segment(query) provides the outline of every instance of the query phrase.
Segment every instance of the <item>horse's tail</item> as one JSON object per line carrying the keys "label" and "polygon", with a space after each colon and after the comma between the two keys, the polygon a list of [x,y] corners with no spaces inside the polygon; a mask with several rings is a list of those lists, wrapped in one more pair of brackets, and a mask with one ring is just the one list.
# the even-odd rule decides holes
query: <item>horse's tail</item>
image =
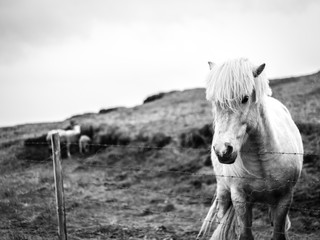
{"label": "horse's tail", "polygon": [[237,221],[235,213],[235,210],[232,204],[231,204],[226,212],[222,218],[218,223],[218,225],[211,238],[211,240],[233,240],[237,239],[236,229],[237,225]]}
{"label": "horse's tail", "polygon": [[197,239],[203,239],[211,229],[213,224],[217,225],[217,226],[210,240],[232,240],[237,239],[236,228],[236,223],[237,223],[236,219],[235,210],[232,204],[229,207],[224,215],[221,219],[218,219],[216,214],[217,212],[218,206],[218,202],[217,197],[214,201],[214,202],[210,208],[208,213],[203,223],[199,233],[197,237]]}
{"label": "horse's tail", "polygon": [[198,235],[197,238],[198,239],[200,239],[204,237],[209,232],[210,232],[213,223],[216,217],[217,208],[218,206],[218,201],[216,197],[215,199],[207,214],[207,215],[204,220]]}

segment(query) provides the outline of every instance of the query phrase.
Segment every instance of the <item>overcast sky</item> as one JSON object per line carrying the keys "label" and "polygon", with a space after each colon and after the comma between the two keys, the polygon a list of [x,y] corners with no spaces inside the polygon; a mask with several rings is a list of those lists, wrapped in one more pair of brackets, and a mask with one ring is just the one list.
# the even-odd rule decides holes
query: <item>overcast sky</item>
{"label": "overcast sky", "polygon": [[0,126],[47,121],[59,121],[76,114],[98,111],[102,108],[121,106],[131,107],[140,104],[149,95],[163,91],[180,90],[204,86],[204,80],[209,70],[207,60],[218,62],[237,57],[247,57],[256,64],[266,63],[266,73],[271,78],[309,74],[320,70],[320,0],[270,0],[266,1],[250,0],[192,0],[93,0],[55,1],[39,0],[0,0]]}

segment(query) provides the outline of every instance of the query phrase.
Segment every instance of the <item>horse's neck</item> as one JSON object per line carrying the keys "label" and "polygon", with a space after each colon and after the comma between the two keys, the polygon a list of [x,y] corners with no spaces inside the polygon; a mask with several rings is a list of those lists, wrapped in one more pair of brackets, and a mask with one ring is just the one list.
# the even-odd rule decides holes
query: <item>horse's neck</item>
{"label": "horse's neck", "polygon": [[276,131],[270,118],[270,114],[265,104],[262,103],[259,107],[259,113],[260,117],[258,119],[257,125],[255,129],[252,130],[249,134],[248,140],[252,149],[253,147],[255,151],[259,154],[263,154],[267,153],[278,152],[279,150],[279,144],[277,144],[278,140]]}
{"label": "horse's neck", "polygon": [[258,119],[257,126],[249,132],[246,136],[245,141],[241,149],[241,158],[243,159],[243,163],[248,172],[252,175],[261,177],[265,177],[264,164],[265,163],[272,159],[273,154],[265,154],[268,153],[278,152],[276,134],[269,118],[265,106],[261,105],[259,110],[261,117]]}

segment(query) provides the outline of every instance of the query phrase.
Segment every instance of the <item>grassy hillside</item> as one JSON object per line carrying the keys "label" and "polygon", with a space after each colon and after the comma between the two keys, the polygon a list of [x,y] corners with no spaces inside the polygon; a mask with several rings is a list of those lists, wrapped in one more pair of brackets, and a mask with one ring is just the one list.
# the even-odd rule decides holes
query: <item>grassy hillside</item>
{"label": "grassy hillside", "polygon": [[[63,160],[67,221],[69,239],[194,239],[208,210],[216,187],[209,156],[212,133],[211,124],[212,115],[210,105],[205,99],[204,88],[191,90],[163,93],[148,97],[143,105],[131,108],[104,109],[96,114],[77,115],[63,122],[25,125],[0,129],[0,231],[1,239],[55,239],[56,235],[55,203],[51,160],[45,137],[47,130],[67,127],[71,119],[82,125],[82,132],[92,137],[94,145],[89,154],[83,155],[79,154],[76,143],[72,147],[72,158]],[[304,169],[301,180],[297,187],[291,212],[292,224],[291,239],[318,239],[320,235],[320,186],[318,173],[320,169],[320,127],[319,123],[320,109],[319,93],[320,85],[320,72],[312,75],[271,81],[273,95],[287,105],[302,134],[306,151]],[[257,239],[270,239],[271,229],[266,215],[266,206],[256,206],[254,221],[255,235]]]}
{"label": "grassy hillside", "polygon": [[306,76],[295,77],[280,79],[273,80],[270,85],[273,90],[273,96],[278,99],[286,105],[290,111],[293,117],[296,122],[320,123],[320,83],[320,72],[319,72]]}

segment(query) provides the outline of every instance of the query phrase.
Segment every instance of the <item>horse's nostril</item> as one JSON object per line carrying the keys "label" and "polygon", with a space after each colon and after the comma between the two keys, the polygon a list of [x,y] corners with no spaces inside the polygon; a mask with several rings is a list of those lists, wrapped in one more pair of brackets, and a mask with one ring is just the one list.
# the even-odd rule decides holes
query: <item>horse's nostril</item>
{"label": "horse's nostril", "polygon": [[231,155],[233,151],[233,147],[229,145],[228,144],[226,151],[224,155],[227,156]]}

